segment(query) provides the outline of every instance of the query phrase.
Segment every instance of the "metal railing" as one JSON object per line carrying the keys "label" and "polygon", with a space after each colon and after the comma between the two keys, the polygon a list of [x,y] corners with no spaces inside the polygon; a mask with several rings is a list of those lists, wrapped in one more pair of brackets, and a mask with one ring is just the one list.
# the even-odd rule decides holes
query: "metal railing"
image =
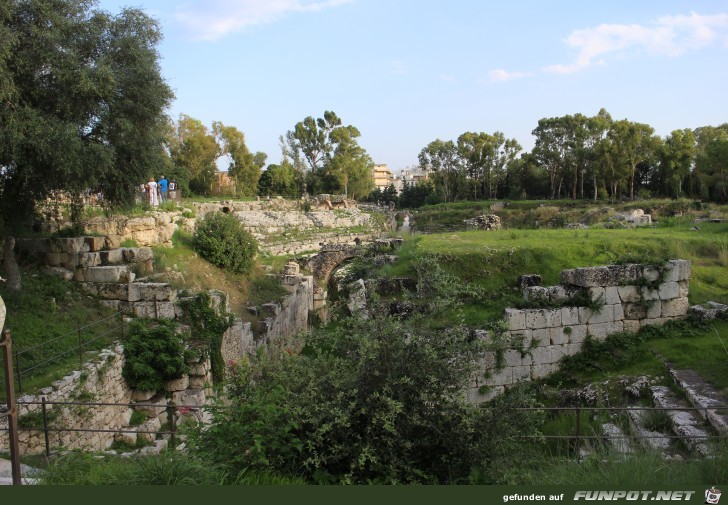
{"label": "metal railing", "polygon": [[[14,371],[18,394],[22,394],[23,384],[23,378],[29,376],[32,372],[37,371],[41,368],[68,356],[77,353],[79,358],[79,366],[83,366],[84,355],[92,344],[102,339],[108,339],[109,335],[117,334],[122,342],[124,338],[125,326],[123,312],[119,311],[109,316],[77,328],[64,334],[50,339],[42,343],[22,350],[18,350],[13,353]],[[22,363],[28,360],[28,355],[34,351],[38,350],[60,341],[64,339],[74,339],[74,345],[61,352],[42,358],[43,360],[24,369],[22,367]],[[119,317],[120,323],[91,338],[84,338],[84,334],[90,330],[100,325]],[[22,356],[26,356],[25,360],[21,360]],[[155,298],[155,312],[156,310],[156,296]]]}

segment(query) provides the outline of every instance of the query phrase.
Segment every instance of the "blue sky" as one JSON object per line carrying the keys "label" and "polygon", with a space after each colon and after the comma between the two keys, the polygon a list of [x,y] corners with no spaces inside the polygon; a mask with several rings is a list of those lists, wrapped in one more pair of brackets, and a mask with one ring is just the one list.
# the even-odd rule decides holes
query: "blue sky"
{"label": "blue sky", "polygon": [[503,132],[529,150],[533,147],[532,131],[540,118],[579,113],[594,115],[603,106],[616,118],[648,123],[663,137],[673,130],[728,122],[728,0],[606,0],[602,1],[540,0],[481,1],[387,0],[99,0],[99,8],[118,14],[123,6],[139,7],[160,21],[165,37],[160,47],[162,72],[177,96],[169,115],[188,114],[209,126],[216,120],[244,131],[249,149],[268,153],[268,163],[280,161],[278,138],[306,116],[320,117],[328,109],[361,131],[360,143],[377,163],[386,163],[395,170],[416,164],[419,151],[435,138],[455,140],[464,131]]}

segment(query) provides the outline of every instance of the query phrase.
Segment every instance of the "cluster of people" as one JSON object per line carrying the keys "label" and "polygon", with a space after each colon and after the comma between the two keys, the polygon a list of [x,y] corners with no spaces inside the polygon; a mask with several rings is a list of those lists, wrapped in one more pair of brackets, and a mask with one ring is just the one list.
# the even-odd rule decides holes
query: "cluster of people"
{"label": "cluster of people", "polygon": [[146,200],[152,208],[156,208],[161,203],[165,203],[168,199],[170,191],[175,191],[177,188],[176,180],[168,181],[163,174],[158,182],[152,176],[146,184],[142,185],[142,192],[144,193]]}

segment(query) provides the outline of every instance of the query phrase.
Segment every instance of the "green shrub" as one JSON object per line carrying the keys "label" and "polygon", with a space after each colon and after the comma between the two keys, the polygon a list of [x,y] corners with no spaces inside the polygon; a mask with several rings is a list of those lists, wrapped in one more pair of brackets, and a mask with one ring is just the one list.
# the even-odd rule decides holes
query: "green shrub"
{"label": "green shrub", "polygon": [[204,259],[217,266],[238,274],[244,274],[249,272],[252,266],[254,257],[257,252],[257,243],[250,233],[245,230],[239,220],[232,215],[219,212],[207,214],[199,224],[193,239],[193,247]]}
{"label": "green shrub", "polygon": [[183,336],[176,334],[175,329],[176,323],[165,320],[152,321],[148,320],[139,320],[132,324],[130,333],[124,344],[125,363],[121,375],[132,388],[148,391],[162,389],[167,381],[180,378],[189,370],[184,358],[185,345]]}

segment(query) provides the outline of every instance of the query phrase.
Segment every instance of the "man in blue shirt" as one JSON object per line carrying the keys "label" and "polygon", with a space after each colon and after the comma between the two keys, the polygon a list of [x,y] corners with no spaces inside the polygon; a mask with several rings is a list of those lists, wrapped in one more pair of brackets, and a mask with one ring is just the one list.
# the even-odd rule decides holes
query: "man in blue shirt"
{"label": "man in blue shirt", "polygon": [[160,180],[158,183],[159,192],[161,197],[161,202],[164,203],[167,201],[168,191],[168,182],[165,177],[166,176],[162,175]]}

